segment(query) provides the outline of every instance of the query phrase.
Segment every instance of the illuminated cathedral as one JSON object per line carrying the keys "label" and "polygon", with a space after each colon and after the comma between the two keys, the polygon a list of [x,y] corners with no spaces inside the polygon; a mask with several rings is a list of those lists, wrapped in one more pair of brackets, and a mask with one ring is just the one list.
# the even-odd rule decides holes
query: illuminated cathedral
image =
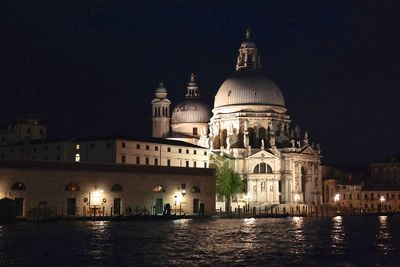
{"label": "illuminated cathedral", "polygon": [[212,110],[202,102],[195,75],[191,75],[187,88],[186,101],[176,104],[170,117],[170,109],[171,103],[167,97],[167,90],[161,82],[155,92],[155,98],[152,103],[153,137],[159,137],[183,141],[208,148],[211,156],[212,152],[222,156],[228,160],[230,168],[239,173],[245,182],[246,188],[244,192],[233,199],[233,206],[241,206],[249,204],[253,207],[263,207],[280,204],[322,204],[321,152],[319,145],[314,145],[311,141],[307,132],[302,133],[299,127],[294,127],[286,109],[285,102],[282,92],[276,84],[265,76],[262,70],[259,52],[248,29],[245,39],[240,46],[236,66],[236,70],[233,75],[224,81],[215,96],[214,105]]}

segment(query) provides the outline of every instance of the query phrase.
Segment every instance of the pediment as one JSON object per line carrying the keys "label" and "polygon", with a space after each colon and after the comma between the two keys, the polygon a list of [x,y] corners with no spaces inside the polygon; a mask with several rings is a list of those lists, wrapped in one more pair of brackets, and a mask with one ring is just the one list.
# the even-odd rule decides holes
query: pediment
{"label": "pediment", "polygon": [[315,156],[319,156],[317,152],[309,146],[305,147],[300,153],[301,154],[311,155]]}
{"label": "pediment", "polygon": [[251,155],[247,157],[247,159],[256,158],[274,158],[274,159],[278,158],[277,156],[273,154],[269,151],[265,150],[262,150],[258,152]]}

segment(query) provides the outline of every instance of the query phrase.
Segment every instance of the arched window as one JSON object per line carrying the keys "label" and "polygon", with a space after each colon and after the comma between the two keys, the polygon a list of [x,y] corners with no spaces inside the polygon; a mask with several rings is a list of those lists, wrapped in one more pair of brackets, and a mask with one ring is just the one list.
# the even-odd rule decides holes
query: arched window
{"label": "arched window", "polygon": [[158,185],[153,188],[153,192],[157,193],[161,192],[165,192],[165,190],[163,186],[159,185]]}
{"label": "arched window", "polygon": [[80,162],[80,154],[76,154],[75,157],[75,162]]}
{"label": "arched window", "polygon": [[114,184],[111,189],[112,192],[118,192],[123,191],[123,189],[121,185],[119,184]]}
{"label": "arched window", "polygon": [[198,186],[194,186],[191,191],[193,193],[200,193],[201,191],[199,187]]}
{"label": "arched window", "polygon": [[74,183],[70,183],[65,186],[65,191],[74,192],[79,191],[80,189],[78,185]]}
{"label": "arched window", "polygon": [[260,163],[258,164],[254,167],[254,168],[253,172],[256,173],[272,173],[272,169],[271,166],[265,163]]}
{"label": "arched window", "polygon": [[27,189],[26,185],[25,184],[21,182],[18,182],[14,184],[11,188],[11,190],[20,191],[26,191]]}

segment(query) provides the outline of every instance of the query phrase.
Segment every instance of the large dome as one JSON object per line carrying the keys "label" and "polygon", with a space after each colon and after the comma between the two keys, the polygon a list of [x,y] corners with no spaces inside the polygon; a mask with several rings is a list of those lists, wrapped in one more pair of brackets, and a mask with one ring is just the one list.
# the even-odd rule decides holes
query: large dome
{"label": "large dome", "polygon": [[243,69],[236,72],[232,77],[225,80],[219,89],[215,97],[214,108],[232,105],[271,105],[284,107],[285,104],[283,96],[277,85],[272,81],[264,76],[262,72],[257,70],[249,70]]}
{"label": "large dome", "polygon": [[193,99],[188,99],[176,105],[172,113],[172,124],[181,123],[208,123],[211,117],[211,113],[209,107],[203,103],[197,100]]}

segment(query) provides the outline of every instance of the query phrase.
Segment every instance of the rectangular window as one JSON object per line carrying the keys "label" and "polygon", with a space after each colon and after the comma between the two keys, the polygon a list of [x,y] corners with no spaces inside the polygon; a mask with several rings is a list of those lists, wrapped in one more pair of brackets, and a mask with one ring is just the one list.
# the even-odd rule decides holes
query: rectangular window
{"label": "rectangular window", "polygon": [[186,154],[189,154],[189,149],[186,149]]}
{"label": "rectangular window", "polygon": [[136,149],[140,149],[140,144],[136,144]]}
{"label": "rectangular window", "polygon": [[60,148],[60,145],[57,145],[57,150],[61,149]]}
{"label": "rectangular window", "polygon": [[195,160],[193,163],[193,167],[196,168],[197,166],[197,162]]}
{"label": "rectangular window", "polygon": [[197,151],[195,149],[193,153],[196,155],[197,153]]}
{"label": "rectangular window", "polygon": [[147,158],[145,159],[146,165],[149,165],[149,158]]}
{"label": "rectangular window", "polygon": [[195,126],[193,129],[193,135],[197,136],[198,134],[198,130]]}
{"label": "rectangular window", "polygon": [[167,149],[167,152],[171,152],[171,148],[169,146]]}
{"label": "rectangular window", "polygon": [[182,153],[182,149],[179,149],[178,152],[181,153]]}
{"label": "rectangular window", "polygon": [[189,161],[186,161],[186,167],[189,167]]}
{"label": "rectangular window", "polygon": [[140,157],[136,157],[136,164],[140,164]]}
{"label": "rectangular window", "polygon": [[30,128],[27,128],[27,133],[30,134],[31,130],[30,132]]}
{"label": "rectangular window", "polygon": [[186,184],[181,184],[181,189],[184,190],[186,189]]}
{"label": "rectangular window", "polygon": [[58,154],[57,159],[58,162],[61,158]]}
{"label": "rectangular window", "polygon": [[155,146],[155,151],[158,151],[158,146]]}
{"label": "rectangular window", "polygon": [[154,165],[156,165],[157,167],[158,163],[158,158],[155,158],[154,161]]}
{"label": "rectangular window", "polygon": [[79,150],[80,148],[80,144],[76,144],[76,150]]}
{"label": "rectangular window", "polygon": [[204,155],[206,156],[207,155],[207,151],[204,151]]}
{"label": "rectangular window", "polygon": [[167,166],[171,166],[171,164],[170,159],[167,159]]}
{"label": "rectangular window", "polygon": [[125,148],[126,146],[125,142],[122,142],[121,144],[122,148]]}
{"label": "rectangular window", "polygon": [[149,145],[146,145],[146,150],[149,150]]}
{"label": "rectangular window", "polygon": [[127,156],[123,155],[121,157],[121,163],[125,163],[126,159],[126,157]]}
{"label": "rectangular window", "polygon": [[208,163],[204,162],[204,168],[207,168],[207,164]]}

